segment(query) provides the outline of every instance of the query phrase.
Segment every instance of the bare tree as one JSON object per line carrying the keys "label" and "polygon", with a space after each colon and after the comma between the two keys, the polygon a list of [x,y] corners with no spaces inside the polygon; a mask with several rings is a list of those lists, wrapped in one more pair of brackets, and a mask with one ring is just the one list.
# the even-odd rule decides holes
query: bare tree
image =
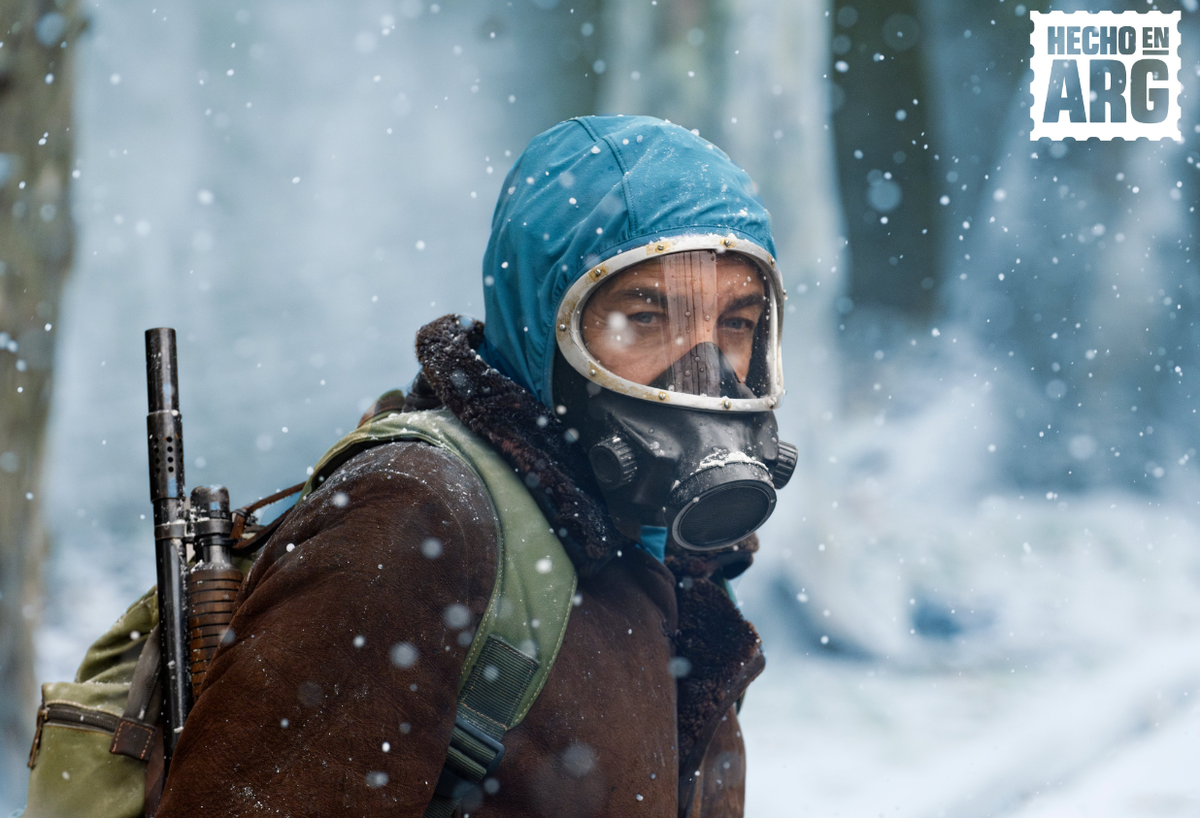
{"label": "bare tree", "polygon": [[0,780],[0,796],[12,793],[23,765],[15,762],[32,736],[34,695],[32,630],[37,611],[39,568],[48,542],[41,516],[39,490],[52,385],[55,325],[62,290],[73,256],[73,229],[69,200],[73,136],[71,128],[73,46],[82,25],[75,0],[0,0],[0,749],[4,773]]}

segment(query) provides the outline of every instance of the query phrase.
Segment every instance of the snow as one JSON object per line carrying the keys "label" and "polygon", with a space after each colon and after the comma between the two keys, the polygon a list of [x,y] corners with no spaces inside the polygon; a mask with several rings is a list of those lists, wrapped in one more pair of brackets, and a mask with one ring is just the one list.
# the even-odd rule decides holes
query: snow
{"label": "snow", "polygon": [[[829,456],[820,479],[798,471],[803,502],[788,502],[788,487],[776,514],[760,533],[764,546],[736,589],[744,611],[762,633],[769,664],[750,690],[741,718],[749,755],[747,815],[876,816],[1193,815],[1198,796],[1193,762],[1200,757],[1200,531],[1190,498],[1107,489],[1085,492],[1025,490],[996,483],[993,439],[1010,451],[1015,442],[999,422],[1008,407],[1023,400],[1012,377],[987,367],[970,345],[896,363],[915,347],[899,343],[884,357],[898,368],[879,376],[884,387],[824,434]],[[968,335],[961,327],[945,327],[937,344]]]}
{"label": "snow", "polygon": [[1182,814],[1185,808],[1194,809],[1198,795],[1194,769],[1200,746],[1200,640],[1195,633],[1162,637],[1152,645],[1091,665],[1011,673],[1002,668],[957,673],[897,672],[866,664],[797,657],[771,657],[765,674],[750,690],[741,717],[748,750],[748,816],[807,815],[927,817],[1009,815],[1019,818],[1072,815]]}
{"label": "snow", "polygon": [[[763,636],[769,664],[744,705],[749,816],[1173,816],[1200,812],[1200,526],[1192,374],[1196,357],[1193,177],[1179,190],[1185,147],[1033,145],[1020,130],[1027,111],[1002,100],[1005,71],[981,72],[986,93],[952,105],[972,61],[1009,58],[985,35],[963,38],[973,6],[935,0],[922,42],[935,42],[930,107],[947,112],[932,147],[944,255],[937,313],[926,322],[885,314],[846,298],[839,208],[804,197],[832,196],[825,92],[796,78],[870,70],[865,61],[828,63],[824,29],[805,18],[807,5],[754,2],[755,13],[730,29],[741,52],[729,78],[739,123],[723,135],[696,122],[758,178],[779,226],[780,260],[791,296],[784,332],[789,393],[779,413],[781,438],[800,444],[802,462],[762,535],[763,547],[737,593]],[[493,205],[513,156],[533,135],[591,100],[591,85],[564,77],[552,44],[594,24],[513,3],[513,23],[496,35],[484,6],[401,4],[396,18],[375,3],[305,8],[267,0],[252,7],[167,0],[154,8],[88,3],[91,30],[80,45],[74,215],[80,227],[77,263],[56,328],[61,333],[44,497],[55,538],[37,642],[39,679],[71,678],[87,643],[155,580],[145,478],[143,328],[177,326],[189,481],[226,483],[239,506],[297,480],[379,394],[412,378],[414,329],[446,311],[481,312],[479,269]],[[612,90],[659,87],[633,42],[606,57],[611,107],[641,109],[644,99]],[[874,202],[895,218],[913,203],[880,176]],[[389,648],[399,668],[420,660],[410,642]],[[990,151],[975,131],[985,120],[998,163],[969,161]],[[443,546],[430,539],[421,552],[437,560]],[[788,92],[763,92],[776,75]],[[772,29],[779,9],[796,16]]]}

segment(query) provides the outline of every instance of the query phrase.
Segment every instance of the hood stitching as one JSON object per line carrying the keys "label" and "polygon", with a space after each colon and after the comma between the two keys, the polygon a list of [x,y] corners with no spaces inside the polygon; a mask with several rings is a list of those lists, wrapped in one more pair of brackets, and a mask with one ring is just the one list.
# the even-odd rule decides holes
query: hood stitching
{"label": "hood stitching", "polygon": [[629,186],[630,170],[623,154],[614,136],[610,134],[602,138],[613,155],[621,172],[620,183],[627,219],[628,233],[635,235],[641,229],[638,215],[633,205],[633,196]]}

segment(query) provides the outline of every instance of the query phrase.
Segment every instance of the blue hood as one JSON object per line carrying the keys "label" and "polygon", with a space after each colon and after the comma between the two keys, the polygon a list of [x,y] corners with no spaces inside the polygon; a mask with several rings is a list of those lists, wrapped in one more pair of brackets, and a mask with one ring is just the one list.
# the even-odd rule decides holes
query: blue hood
{"label": "blue hood", "polygon": [[536,395],[547,406],[553,405],[551,380],[555,339],[553,324],[563,294],[586,270],[615,255],[659,239],[691,233],[726,233],[754,242],[775,256],[769,216],[750,177],[720,149],[682,127],[655,118],[635,116],[580,117],[559,124],[534,138],[507,175],[493,218],[491,235],[484,259],[485,342],[480,352],[486,361]]}

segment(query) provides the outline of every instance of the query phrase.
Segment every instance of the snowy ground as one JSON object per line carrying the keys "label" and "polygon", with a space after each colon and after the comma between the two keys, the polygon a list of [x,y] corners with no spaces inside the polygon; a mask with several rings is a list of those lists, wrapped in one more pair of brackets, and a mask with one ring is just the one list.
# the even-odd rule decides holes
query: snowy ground
{"label": "snowy ground", "polygon": [[[918,414],[846,425],[826,435],[825,466],[804,481],[765,527],[756,563],[736,587],[743,609],[763,635],[768,658],[767,672],[751,688],[741,715],[749,754],[747,815],[930,818],[1200,815],[1200,531],[1195,521],[1194,491],[1179,489],[1174,497],[1117,491],[1081,493],[997,491],[988,485],[987,458],[1005,445],[995,426],[1020,396],[1009,383],[996,404],[987,384],[952,378],[944,365],[945,380]],[[918,384],[909,368],[906,389]]]}
{"label": "snowy ground", "polygon": [[774,657],[747,699],[742,715],[749,756],[748,817],[791,815],[903,818],[993,816],[1165,816],[1200,815],[1200,633],[1166,635],[1096,666],[1037,671],[1015,668],[972,673],[889,673],[867,663],[798,656]]}

